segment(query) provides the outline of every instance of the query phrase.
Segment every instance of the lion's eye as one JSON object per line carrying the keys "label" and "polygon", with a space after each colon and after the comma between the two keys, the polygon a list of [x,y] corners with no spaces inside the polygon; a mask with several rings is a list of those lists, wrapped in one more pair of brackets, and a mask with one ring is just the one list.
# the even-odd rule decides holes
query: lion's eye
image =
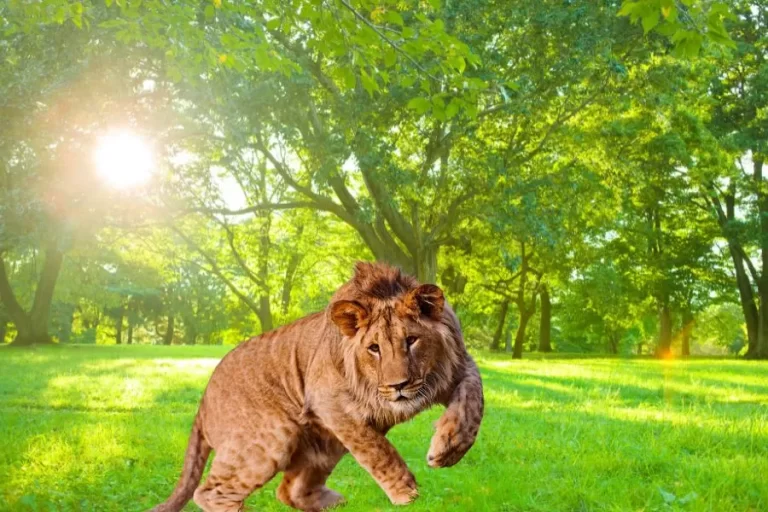
{"label": "lion's eye", "polygon": [[414,336],[408,336],[406,339],[406,344],[409,348],[418,341],[418,337]]}
{"label": "lion's eye", "polygon": [[368,349],[371,353],[377,354],[380,352],[379,345],[375,344],[373,344],[369,346]]}

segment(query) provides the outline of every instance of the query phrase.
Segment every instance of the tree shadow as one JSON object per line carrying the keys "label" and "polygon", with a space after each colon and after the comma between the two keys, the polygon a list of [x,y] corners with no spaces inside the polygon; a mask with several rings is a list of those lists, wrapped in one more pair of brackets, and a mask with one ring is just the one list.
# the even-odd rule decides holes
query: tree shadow
{"label": "tree shadow", "polygon": [[[738,375],[713,376],[704,371],[665,374],[662,368],[610,360],[558,369],[549,362],[514,364],[500,368],[480,362],[486,394],[486,413],[477,443],[459,465],[445,470],[431,470],[424,460],[439,408],[426,412],[413,421],[393,429],[390,438],[416,474],[422,497],[408,510],[629,510],[670,508],[660,490],[681,497],[693,492],[698,495],[689,509],[758,510],[768,501],[768,488],[760,475],[768,473],[768,429],[765,405],[731,401],[709,388],[734,386],[727,378],[742,378],[743,367],[738,365]],[[23,369],[0,381],[0,410],[4,433],[0,442],[0,481],[4,481],[3,500],[10,510],[145,510],[167,498],[179,475],[194,414],[215,360],[209,357],[134,356],[130,350],[117,350],[100,359],[92,348],[81,358],[43,351],[40,362],[33,357]],[[330,485],[349,499],[348,511],[395,510],[368,475],[348,456],[330,478]],[[273,490],[279,478],[248,501],[259,510],[290,510],[275,501]],[[768,380],[765,387],[751,383],[737,389],[736,398],[768,393]],[[39,399],[17,402],[6,400],[14,391],[14,381],[23,381],[16,393],[43,393]],[[706,384],[701,391],[686,387],[689,373]]]}

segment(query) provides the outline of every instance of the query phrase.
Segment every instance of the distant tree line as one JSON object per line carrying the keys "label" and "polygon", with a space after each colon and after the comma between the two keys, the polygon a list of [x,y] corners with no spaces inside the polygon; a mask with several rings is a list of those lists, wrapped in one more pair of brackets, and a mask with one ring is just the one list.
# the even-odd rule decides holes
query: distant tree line
{"label": "distant tree line", "polygon": [[[321,308],[358,259],[382,259],[444,289],[466,328],[469,344],[521,355],[528,350],[656,354],[727,352],[768,359],[768,190],[763,173],[767,139],[766,2],[587,1],[335,2],[158,2],[47,0],[35,3],[10,2],[0,6],[0,297],[0,339],[22,345],[55,341],[89,343],[233,343]],[[97,178],[91,153],[100,136],[117,126],[151,140],[158,165],[151,183],[136,189],[115,189]]]}

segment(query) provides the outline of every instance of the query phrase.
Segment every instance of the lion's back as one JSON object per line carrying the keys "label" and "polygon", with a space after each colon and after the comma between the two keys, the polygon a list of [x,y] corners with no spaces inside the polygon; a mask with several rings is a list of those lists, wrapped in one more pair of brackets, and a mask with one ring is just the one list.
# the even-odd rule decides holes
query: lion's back
{"label": "lion's back", "polygon": [[305,317],[287,325],[243,342],[224,357],[214,371],[206,389],[201,405],[206,438],[214,448],[230,431],[261,427],[277,418],[295,420],[298,424],[304,406],[306,373],[311,357],[325,341],[326,323],[321,312]]}

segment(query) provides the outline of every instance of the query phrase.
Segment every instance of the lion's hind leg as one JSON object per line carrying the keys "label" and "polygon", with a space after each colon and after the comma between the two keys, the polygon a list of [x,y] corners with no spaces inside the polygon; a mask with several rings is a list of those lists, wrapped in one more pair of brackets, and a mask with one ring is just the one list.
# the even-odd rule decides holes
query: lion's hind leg
{"label": "lion's hind leg", "polygon": [[345,451],[342,445],[337,443],[328,443],[324,446],[325,450],[321,452],[308,447],[303,451],[301,446],[286,470],[282,481],[277,491],[277,496],[280,501],[289,506],[305,511],[317,512],[335,507],[344,503],[345,501],[343,496],[325,486],[327,479]]}
{"label": "lion's hind leg", "polygon": [[242,510],[244,501],[251,493],[265,485],[280,471],[286,467],[297,444],[297,436],[277,436],[269,435],[257,441],[249,441],[248,443],[234,442],[222,447],[217,451],[208,476],[204,483],[195,491],[194,502],[206,512],[238,512]]}

